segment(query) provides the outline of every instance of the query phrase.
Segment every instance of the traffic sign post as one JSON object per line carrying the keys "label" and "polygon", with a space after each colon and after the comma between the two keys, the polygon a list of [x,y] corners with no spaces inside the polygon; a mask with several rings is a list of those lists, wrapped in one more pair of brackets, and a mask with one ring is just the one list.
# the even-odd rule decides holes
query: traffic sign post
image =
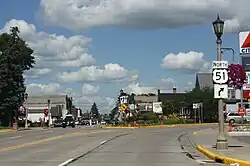
{"label": "traffic sign post", "polygon": [[229,81],[228,72],[228,62],[226,61],[213,61],[212,65],[213,69],[213,74],[214,92],[214,98],[219,99],[229,98],[228,97],[228,79]]}

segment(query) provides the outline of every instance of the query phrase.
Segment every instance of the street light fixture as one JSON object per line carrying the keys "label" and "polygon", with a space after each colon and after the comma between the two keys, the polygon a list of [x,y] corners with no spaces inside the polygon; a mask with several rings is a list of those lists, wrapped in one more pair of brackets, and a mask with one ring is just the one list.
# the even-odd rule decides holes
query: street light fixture
{"label": "street light fixture", "polygon": [[224,21],[220,20],[219,13],[217,16],[217,20],[214,21],[213,24],[214,31],[216,36],[217,36],[217,41],[219,39],[220,40],[223,34],[224,26]]}
{"label": "street light fixture", "polygon": [[[223,106],[223,100],[221,99],[219,99],[218,104],[218,116],[219,130],[216,143],[216,148],[217,150],[224,149],[228,149],[228,145],[227,138],[226,138],[224,130],[225,130],[224,123]],[[222,61],[222,52],[221,54],[222,47],[221,49],[222,42],[221,38],[223,34],[224,26],[224,21],[221,20],[218,13],[217,19],[213,23],[214,32],[217,38],[216,42],[217,44],[217,61]]]}
{"label": "street light fixture", "polygon": [[50,106],[51,100],[49,98],[47,102],[48,104],[48,125],[50,128]]}
{"label": "street light fixture", "polygon": [[28,126],[28,102],[27,104],[28,94],[26,93],[24,94],[25,104],[25,117],[26,115],[25,122],[25,127],[27,130]]}

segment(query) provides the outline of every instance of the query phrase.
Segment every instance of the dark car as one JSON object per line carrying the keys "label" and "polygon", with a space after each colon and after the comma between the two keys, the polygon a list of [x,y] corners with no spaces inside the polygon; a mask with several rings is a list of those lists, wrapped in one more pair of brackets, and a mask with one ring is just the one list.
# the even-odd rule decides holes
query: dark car
{"label": "dark car", "polygon": [[70,127],[75,128],[75,121],[72,115],[70,114],[66,115],[66,116],[63,121],[62,126],[64,128],[66,128],[68,126],[72,126]]}
{"label": "dark car", "polygon": [[63,119],[58,119],[54,121],[54,127],[62,127],[63,121]]}

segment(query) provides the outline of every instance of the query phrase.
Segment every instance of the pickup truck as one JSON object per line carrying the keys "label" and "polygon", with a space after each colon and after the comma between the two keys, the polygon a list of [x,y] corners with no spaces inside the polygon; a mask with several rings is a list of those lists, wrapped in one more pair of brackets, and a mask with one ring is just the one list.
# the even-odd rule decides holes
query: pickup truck
{"label": "pickup truck", "polygon": [[227,113],[225,118],[225,122],[232,123],[232,124],[235,123],[239,123],[243,121],[241,120],[246,121],[250,121],[250,116],[243,116],[243,117],[237,113],[229,112],[231,113]]}

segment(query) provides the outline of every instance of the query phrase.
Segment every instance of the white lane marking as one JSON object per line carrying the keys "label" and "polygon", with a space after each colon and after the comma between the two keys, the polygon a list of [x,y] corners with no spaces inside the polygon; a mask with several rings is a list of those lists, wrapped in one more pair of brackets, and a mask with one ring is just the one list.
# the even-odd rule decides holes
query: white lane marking
{"label": "white lane marking", "polygon": [[108,141],[106,140],[105,140],[100,143],[102,145]]}
{"label": "white lane marking", "polygon": [[64,166],[70,163],[73,159],[72,157],[71,159],[69,159],[62,163],[57,166]]}
{"label": "white lane marking", "polygon": [[23,136],[12,136],[14,137],[10,137],[10,139],[14,139],[22,137]]}

